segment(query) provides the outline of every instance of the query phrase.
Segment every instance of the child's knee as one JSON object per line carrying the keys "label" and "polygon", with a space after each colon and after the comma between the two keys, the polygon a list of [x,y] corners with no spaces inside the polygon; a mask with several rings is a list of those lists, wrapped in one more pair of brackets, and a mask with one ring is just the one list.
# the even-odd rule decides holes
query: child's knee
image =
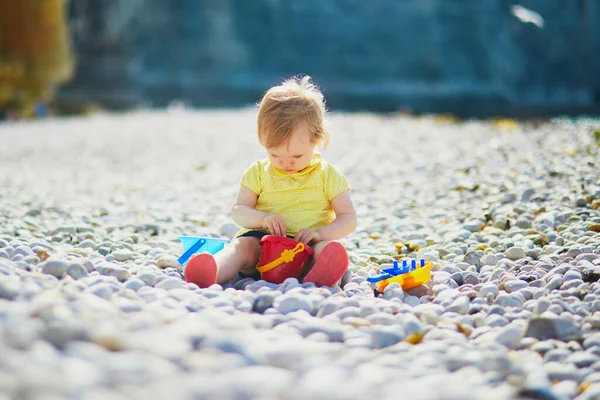
{"label": "child's knee", "polygon": [[339,242],[335,240],[323,240],[312,245],[312,246],[314,253],[313,257],[315,258],[319,257],[318,256],[326,245],[329,243],[334,242]]}
{"label": "child's knee", "polygon": [[261,247],[256,238],[248,237],[241,237],[243,238],[238,238],[231,244],[234,246],[236,255],[244,260],[244,264],[249,265],[255,265],[258,261],[258,259],[261,253]]}

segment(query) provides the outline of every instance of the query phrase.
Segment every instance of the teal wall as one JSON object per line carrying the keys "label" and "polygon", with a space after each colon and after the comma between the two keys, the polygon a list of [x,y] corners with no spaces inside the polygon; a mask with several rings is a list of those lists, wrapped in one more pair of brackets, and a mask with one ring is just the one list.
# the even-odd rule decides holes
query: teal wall
{"label": "teal wall", "polygon": [[59,98],[95,100],[117,107],[140,103],[163,106],[176,98],[198,107],[238,106],[256,102],[263,91],[283,78],[300,73],[309,73],[324,90],[331,109],[387,111],[409,109],[418,112],[452,112],[461,115],[524,115],[593,112],[600,112],[600,0],[527,0],[517,3],[540,14],[545,19],[543,28],[521,21],[511,13],[512,1],[500,0],[250,0],[72,0],[70,10],[78,64],[76,78],[60,91]]}

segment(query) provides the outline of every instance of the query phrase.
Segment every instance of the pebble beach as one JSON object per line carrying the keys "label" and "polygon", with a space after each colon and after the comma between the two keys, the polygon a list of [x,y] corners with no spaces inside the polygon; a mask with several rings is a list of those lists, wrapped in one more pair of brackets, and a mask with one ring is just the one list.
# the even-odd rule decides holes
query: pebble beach
{"label": "pebble beach", "polygon": [[[265,157],[256,137],[256,109],[195,111],[175,107],[162,111],[140,111],[0,124],[0,400],[249,399],[409,399],[413,400],[600,399],[600,120],[558,118],[545,121],[457,121],[450,117],[331,113],[328,122],[333,141],[322,155],[346,175],[359,217],[357,230],[342,240],[350,256],[350,270],[337,288],[319,287],[290,278],[280,285],[246,278],[204,289],[185,282],[177,258],[182,254],[181,235],[230,238],[238,229],[228,215],[243,172],[254,160]],[[367,277],[405,257],[433,261],[431,284],[405,291],[395,282],[376,297]]]}

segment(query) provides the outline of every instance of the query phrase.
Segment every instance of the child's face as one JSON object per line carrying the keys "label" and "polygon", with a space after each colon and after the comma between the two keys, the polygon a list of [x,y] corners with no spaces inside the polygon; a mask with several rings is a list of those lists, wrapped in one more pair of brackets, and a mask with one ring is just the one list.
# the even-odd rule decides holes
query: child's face
{"label": "child's face", "polygon": [[307,125],[303,121],[295,126],[288,141],[280,146],[267,149],[269,158],[272,164],[277,168],[289,174],[297,172],[302,170],[310,164],[313,155],[317,145],[311,141],[311,136]]}

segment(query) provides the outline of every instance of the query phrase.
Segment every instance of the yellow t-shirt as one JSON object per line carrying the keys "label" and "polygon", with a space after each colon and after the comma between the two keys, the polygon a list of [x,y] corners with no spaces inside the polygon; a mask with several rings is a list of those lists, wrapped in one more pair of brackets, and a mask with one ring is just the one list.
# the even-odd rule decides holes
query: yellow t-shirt
{"label": "yellow t-shirt", "polygon": [[[296,173],[288,174],[275,168],[268,159],[259,160],[250,165],[243,175],[240,183],[254,192],[258,197],[255,209],[262,212],[283,217],[287,226],[287,234],[292,236],[302,229],[316,230],[332,222],[336,218],[330,201],[339,194],[350,189],[346,178],[329,163],[322,159],[321,154],[315,153],[308,167]],[[251,230],[268,231],[264,229],[242,229],[237,233],[236,237]]]}

